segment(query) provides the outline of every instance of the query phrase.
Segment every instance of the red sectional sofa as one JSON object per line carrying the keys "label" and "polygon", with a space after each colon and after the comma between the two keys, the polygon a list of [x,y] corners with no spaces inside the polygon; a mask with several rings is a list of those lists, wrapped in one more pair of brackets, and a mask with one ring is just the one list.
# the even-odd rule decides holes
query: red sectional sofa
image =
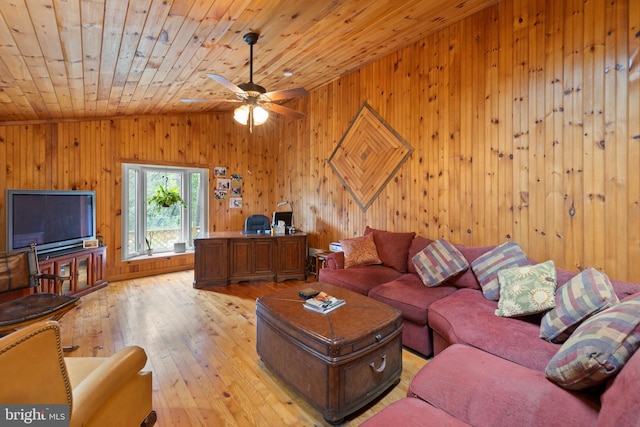
{"label": "red sectional sofa", "polygon": [[640,426],[640,403],[638,387],[640,376],[640,351],[635,353],[620,372],[599,392],[588,393],[565,390],[548,380],[543,372],[529,368],[463,344],[454,344],[435,357],[419,372],[410,384],[407,397],[393,403],[363,423],[361,427],[384,427],[395,425],[407,427],[430,426],[473,426],[510,427],[514,426],[613,427],[627,427]]}
{"label": "red sectional sofa", "polygon": [[429,304],[458,290],[454,285],[435,288],[426,288],[422,283],[411,260],[414,255],[433,241],[410,233],[395,233],[372,229],[367,227],[364,235],[372,233],[383,264],[344,268],[345,260],[343,251],[329,254],[326,260],[327,267],[319,271],[319,281],[339,286],[386,303],[401,310],[403,318],[403,345],[425,355],[429,355],[433,353],[431,334],[427,317]]}
{"label": "red sectional sofa", "polygon": [[[379,254],[383,264],[344,268],[345,260],[343,251],[329,254],[326,260],[327,267],[319,271],[319,281],[339,286],[383,302],[399,309],[403,317],[403,345],[427,356],[434,352],[432,330],[428,322],[428,310],[431,304],[461,289],[468,288],[479,290],[480,286],[470,269],[446,284],[431,288],[424,286],[411,260],[420,251],[434,241],[411,233],[396,233],[373,229],[366,227],[364,235],[373,234]],[[496,246],[472,247],[455,245],[470,262]]]}
{"label": "red sectional sofa", "polygon": [[[435,287],[425,287],[411,260],[433,241],[411,233],[393,233],[366,227],[365,236],[372,233],[382,264],[344,268],[345,254],[339,251],[328,256],[327,267],[319,272],[319,281],[343,287],[386,303],[401,310],[404,322],[403,345],[425,355],[436,355],[413,379],[406,398],[390,406],[366,422],[365,426],[402,425],[468,425],[507,426],[519,425],[640,426],[640,352],[635,352],[617,375],[606,381],[604,386],[575,391],[560,387],[546,377],[545,368],[563,346],[540,338],[541,314],[512,318],[496,316],[498,302],[485,298],[481,286],[471,268]],[[640,299],[640,284],[612,280],[611,285],[620,301]],[[454,245],[470,263],[492,250],[497,246],[471,247]],[[556,268],[558,290],[577,274]],[[640,337],[640,327],[636,326],[635,334]]]}

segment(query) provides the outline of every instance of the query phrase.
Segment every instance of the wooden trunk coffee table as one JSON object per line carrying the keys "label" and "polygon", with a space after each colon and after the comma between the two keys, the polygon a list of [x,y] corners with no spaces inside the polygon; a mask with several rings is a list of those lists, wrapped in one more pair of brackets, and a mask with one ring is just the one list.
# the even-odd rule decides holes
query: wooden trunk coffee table
{"label": "wooden trunk coffee table", "polygon": [[[380,302],[336,286],[320,283],[305,284],[281,290],[258,298],[256,303],[257,325],[257,351],[265,366],[298,394],[323,413],[324,419],[333,424],[366,405],[399,380],[402,369],[402,319],[398,310]],[[303,307],[304,300],[298,296],[298,290],[311,287],[345,300],[346,304],[327,314],[316,313]]]}

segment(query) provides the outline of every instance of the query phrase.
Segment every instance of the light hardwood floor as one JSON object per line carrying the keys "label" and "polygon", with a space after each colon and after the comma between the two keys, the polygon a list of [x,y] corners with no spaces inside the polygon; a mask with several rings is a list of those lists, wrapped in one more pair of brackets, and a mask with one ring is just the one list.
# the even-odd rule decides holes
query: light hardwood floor
{"label": "light hardwood floor", "polygon": [[[314,426],[328,425],[319,412],[297,396],[265,369],[255,351],[256,331],[255,301],[258,296],[302,282],[292,281],[283,283],[263,282],[249,282],[213,290],[197,290],[192,287],[193,271],[180,272],[112,283],[105,288],[83,297],[80,306],[61,319],[63,344],[79,344],[80,348],[66,356],[107,356],[127,345],[139,345],[146,350],[148,357],[147,369],[153,371],[153,404],[158,416],[157,426]],[[405,396],[409,381],[428,360],[404,349],[403,354],[403,371],[400,383],[368,407],[346,419],[343,426],[356,426],[389,404]]]}

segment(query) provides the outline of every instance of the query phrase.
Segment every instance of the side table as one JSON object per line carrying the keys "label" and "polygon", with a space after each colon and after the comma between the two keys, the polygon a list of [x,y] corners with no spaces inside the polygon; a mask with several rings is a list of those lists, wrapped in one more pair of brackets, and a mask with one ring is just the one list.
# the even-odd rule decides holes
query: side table
{"label": "side table", "polygon": [[326,266],[326,262],[327,256],[332,253],[329,251],[323,251],[319,252],[316,252],[314,256],[315,256],[315,271],[314,276],[318,278],[320,268],[324,268]]}

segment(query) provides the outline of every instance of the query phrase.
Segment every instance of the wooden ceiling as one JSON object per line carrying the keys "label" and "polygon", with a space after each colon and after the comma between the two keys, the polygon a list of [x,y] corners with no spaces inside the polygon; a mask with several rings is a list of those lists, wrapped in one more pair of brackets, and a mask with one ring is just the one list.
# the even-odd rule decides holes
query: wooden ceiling
{"label": "wooden ceiling", "polygon": [[[497,2],[493,0],[411,0],[403,1],[351,0],[6,0],[0,10],[0,123],[55,121],[137,115],[176,114],[193,112],[229,110],[229,103],[182,103],[182,98],[233,98],[226,88],[206,77],[206,73],[221,74],[236,85],[249,81],[249,47],[242,38],[246,32],[258,32],[260,38],[254,48],[254,81],[270,91],[301,86],[312,90],[381,57],[405,47],[446,26]],[[286,71],[293,73],[291,77],[283,76]]]}

